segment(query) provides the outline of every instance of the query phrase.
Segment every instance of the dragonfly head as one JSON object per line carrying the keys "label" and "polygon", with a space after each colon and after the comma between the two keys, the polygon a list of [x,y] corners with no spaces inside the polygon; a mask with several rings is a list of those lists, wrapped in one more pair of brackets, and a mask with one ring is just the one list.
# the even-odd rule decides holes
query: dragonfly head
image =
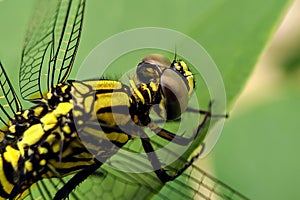
{"label": "dragonfly head", "polygon": [[185,110],[187,106],[189,98],[194,88],[194,79],[192,74],[189,70],[187,66],[183,61],[179,61],[175,60],[172,62],[166,57],[162,55],[158,54],[152,54],[143,58],[141,62],[138,65],[136,72],[137,76],[139,80],[145,83],[153,83],[160,86],[162,95],[162,103],[165,110],[165,116],[167,120],[174,120],[180,117]]}

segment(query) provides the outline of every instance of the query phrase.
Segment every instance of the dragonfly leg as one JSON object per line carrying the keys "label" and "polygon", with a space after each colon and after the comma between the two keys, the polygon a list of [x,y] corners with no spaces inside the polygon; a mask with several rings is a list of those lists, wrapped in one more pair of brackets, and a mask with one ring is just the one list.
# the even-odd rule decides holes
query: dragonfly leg
{"label": "dragonfly leg", "polygon": [[177,173],[172,176],[168,174],[166,170],[162,167],[161,163],[158,158],[154,150],[152,144],[151,146],[150,140],[148,137],[144,137],[140,140],[142,140],[142,144],[145,151],[146,152],[149,159],[154,170],[154,171],[159,179],[164,183],[171,181],[175,179],[181,175],[186,169],[194,163],[194,162],[201,154],[204,148],[202,147],[201,151],[194,156],[193,156],[191,160],[186,163],[183,167],[176,171],[176,172]]}
{"label": "dragonfly leg", "polygon": [[53,199],[53,200],[57,200],[66,199],[68,196],[75,188],[77,186],[89,176],[97,170],[102,164],[102,163],[96,160],[95,159],[95,164],[89,166],[85,168],[73,176],[63,187],[58,190]]}
{"label": "dragonfly leg", "polygon": [[[199,110],[193,109],[188,108],[187,112],[194,112],[202,114],[204,114],[204,117],[202,121],[198,126],[196,130],[191,137],[185,138],[187,137],[179,136],[171,132],[159,127],[156,123],[151,122],[148,126],[155,133],[162,138],[182,146],[187,145],[194,140],[194,139],[203,129],[208,121],[209,117],[218,117],[227,118],[228,116],[227,114],[223,115],[212,115],[211,112],[212,102],[210,102],[209,105],[208,111]],[[181,169],[177,170],[176,174],[172,176],[168,175],[166,171],[163,169],[159,160],[150,142],[150,138],[145,137],[143,139],[142,137],[142,142],[143,146],[152,165],[155,170],[156,168],[155,172],[159,179],[163,182],[165,182],[170,181],[175,179],[183,173],[187,168],[193,164],[196,159],[200,156],[204,149],[204,142],[202,145],[201,151],[191,158],[190,161],[186,162],[184,166]]]}
{"label": "dragonfly leg", "polygon": [[170,181],[174,179],[173,177],[167,174],[166,170],[162,168],[161,163],[158,158],[150,142],[150,139],[147,137],[143,137],[142,139],[141,137],[143,147],[150,161],[152,166],[155,171],[154,171],[159,179],[164,183]]}
{"label": "dragonfly leg", "polygon": [[197,111],[204,114],[205,114],[203,119],[201,123],[198,126],[196,130],[193,134],[192,136],[187,138],[179,135],[177,135],[165,129],[161,128],[155,123],[150,123],[148,126],[149,128],[159,136],[162,138],[172,142],[183,146],[188,145],[191,141],[195,140],[194,139],[201,131],[205,126],[208,120],[212,115],[211,114],[211,110],[212,102],[211,104],[210,102],[208,111]]}
{"label": "dragonfly leg", "polygon": [[205,126],[209,118],[213,117],[214,118],[226,118],[229,116],[226,114],[212,114],[211,112],[212,102],[213,104],[212,100],[209,104],[209,107],[207,111],[194,109],[192,108],[187,108],[186,112],[191,112],[195,113],[204,114],[204,117],[202,121],[198,126],[196,131],[194,132],[192,136],[188,138],[178,135],[175,134],[165,129],[161,128],[155,123],[151,122],[148,126],[149,128],[159,136],[162,138],[177,144],[182,145],[188,145],[201,131]]}

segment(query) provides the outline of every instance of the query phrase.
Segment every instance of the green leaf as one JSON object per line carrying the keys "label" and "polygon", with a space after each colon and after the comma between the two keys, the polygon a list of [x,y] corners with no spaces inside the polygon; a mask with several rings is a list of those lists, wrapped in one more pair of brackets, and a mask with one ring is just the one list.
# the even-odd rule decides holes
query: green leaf
{"label": "green leaf", "polygon": [[[186,34],[201,44],[207,51],[217,65],[224,81],[227,97],[228,105],[232,105],[248,79],[261,53],[265,47],[268,41],[276,29],[290,2],[282,0],[270,0],[262,2],[257,0],[253,1],[244,1],[236,0],[226,1],[222,0],[206,1],[157,1],[154,0],[145,2],[139,1],[121,2],[117,4],[100,2],[88,2],[87,14],[84,33],[84,38],[81,45],[90,50],[100,42],[114,34],[133,28],[144,27],[161,27],[173,29]],[[131,56],[131,60],[123,61],[123,66],[132,67],[137,63],[139,58],[136,56]],[[201,142],[201,138],[197,138],[191,146],[188,152],[182,157],[188,157],[193,150],[198,147]],[[81,48],[80,57],[86,55]],[[202,105],[207,105],[209,99],[205,97],[206,101]],[[128,190],[126,194],[134,191]],[[151,183],[154,185],[160,183]],[[203,89],[201,84],[200,90]]]}
{"label": "green leaf", "polygon": [[[111,1],[88,1],[83,29],[83,33],[75,65],[79,66],[80,64],[95,46],[112,35],[132,28],[149,27],[160,27],[172,29],[179,31],[191,37],[203,46],[217,65],[223,78],[227,96],[228,105],[233,104],[251,73],[259,56],[273,32],[274,32],[290,1],[278,0],[270,0],[262,1],[254,0],[250,1],[232,0],[223,0],[201,1],[197,0],[183,1],[173,1],[169,0],[161,1],[156,0],[148,1],[124,1],[115,2]],[[2,36],[1,41],[14,41],[15,34],[19,35],[24,31],[19,26],[21,16],[15,17],[13,13],[19,14],[12,5],[9,12],[0,12],[1,18],[10,20],[1,20],[2,25],[8,29],[10,26],[14,27],[18,26],[16,31],[11,31]],[[137,196],[136,189],[130,189],[127,182],[124,186],[115,184],[115,180],[113,175],[108,174],[110,181],[101,183],[105,188],[96,192],[110,191],[113,189],[119,190],[120,194],[126,194],[126,198],[130,199]],[[20,48],[21,44],[17,44],[19,48],[10,48],[16,43],[6,42],[4,46],[9,47],[9,50],[1,47],[1,56],[6,55],[13,55],[18,60],[8,66],[18,66],[18,62],[21,53]],[[135,67],[141,57],[132,57],[122,64],[127,67],[127,69]],[[202,141],[201,136],[190,146],[189,151],[182,157],[187,158],[197,148]],[[152,181],[147,182],[157,191],[164,186],[151,174]],[[143,194],[146,198],[154,193],[150,190],[145,190],[141,189],[139,194]],[[201,105],[208,105],[209,98],[205,97]],[[204,84],[199,80],[200,85],[199,90],[205,90]],[[9,67],[12,74],[16,68]],[[19,7],[23,7],[29,8],[25,5],[14,5]],[[118,172],[111,171],[112,174],[117,173],[121,176]],[[140,179],[146,178],[141,174]],[[22,21],[22,28],[26,22]],[[7,5],[5,1],[0,3]],[[89,179],[85,182],[93,181]],[[74,70],[73,75],[77,72]],[[190,49],[191,52],[195,49]]]}
{"label": "green leaf", "polygon": [[220,178],[237,186],[239,190],[253,199],[261,200],[266,199],[272,199],[276,200],[283,199],[299,199],[298,187],[300,176],[298,172],[300,166],[299,157],[299,142],[300,138],[299,134],[299,117],[300,109],[299,105],[300,97],[300,93],[299,86],[296,90],[292,90],[290,85],[279,92],[267,101],[243,113],[238,114],[230,119],[226,125],[220,140],[214,150],[212,155],[215,161],[215,170]]}
{"label": "green leaf", "polygon": [[244,1],[234,0],[228,1],[220,0],[218,1],[213,1],[214,3],[201,12],[206,13],[199,17],[198,25],[195,24],[195,30],[191,33],[194,38],[202,44],[211,56],[218,66],[224,80],[227,95],[227,99],[230,104],[234,99],[239,94],[252,71],[262,51],[276,29],[287,8],[291,1],[284,1],[268,0],[263,2],[261,1]]}

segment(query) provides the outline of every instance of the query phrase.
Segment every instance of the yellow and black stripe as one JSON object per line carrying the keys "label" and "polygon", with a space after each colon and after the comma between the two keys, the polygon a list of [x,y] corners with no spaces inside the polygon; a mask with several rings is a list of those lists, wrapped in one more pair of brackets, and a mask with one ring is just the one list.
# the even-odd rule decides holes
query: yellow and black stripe
{"label": "yellow and black stripe", "polygon": [[[58,86],[51,91],[48,95],[50,97],[49,101],[45,100],[38,105],[18,113],[9,123],[10,125],[4,133],[4,137],[1,142],[0,157],[1,172],[0,179],[0,196],[6,198],[16,198],[26,190],[34,183],[42,178],[57,177],[61,177],[77,171],[94,163],[94,158],[85,148],[79,140],[72,118],[72,110],[73,106],[70,102],[71,96],[66,92],[64,96],[60,92],[64,90],[64,86]],[[62,102],[57,101],[53,102],[57,94],[61,97],[69,96],[69,98],[62,98]]]}
{"label": "yellow and black stripe", "polygon": [[[44,189],[50,199],[62,199],[67,198],[77,186],[91,175],[130,141],[135,138],[140,137],[141,145],[156,175],[154,180],[163,184],[176,178],[192,165],[198,154],[189,161],[183,159],[183,167],[174,169],[173,173],[168,174],[155,152],[151,140],[145,132],[146,127],[165,141],[171,142],[180,145],[187,145],[202,132],[210,117],[215,116],[211,114],[211,103],[208,111],[189,108],[188,103],[195,87],[194,78],[186,63],[175,59],[172,63],[164,55],[152,54],[144,57],[138,65],[135,73],[130,76],[129,85],[113,80],[106,80],[66,81],[72,69],[80,38],[86,0],[59,0],[55,1],[38,1],[37,12],[34,16],[24,44],[19,79],[21,97],[37,104],[24,110],[0,62],[0,199],[23,199],[27,194],[31,195],[31,186],[56,178],[64,185],[58,186],[52,183],[55,189],[54,195],[48,191],[47,184],[37,190],[42,195]],[[189,112],[204,115],[202,121],[196,125],[192,136],[185,138],[162,128],[153,120],[152,115],[156,115],[164,122],[178,120],[184,112]],[[64,179],[67,175],[72,175],[68,181]],[[211,179],[215,183],[220,185],[219,180]],[[143,162],[136,162],[137,166]],[[227,115],[218,115],[219,118]],[[226,186],[226,189],[234,190]],[[210,191],[215,194],[214,189]]]}
{"label": "yellow and black stripe", "polygon": [[[161,137],[181,145],[186,145],[197,135],[199,131],[190,138],[177,137],[172,133],[160,128],[151,122],[150,112],[153,105],[159,105],[155,111],[160,116],[164,116],[167,120],[180,116],[182,111],[179,104],[186,104],[190,94],[189,90],[194,87],[191,74],[183,61],[174,62],[169,66],[161,65],[166,58],[152,54],[150,61],[147,56],[139,65],[134,79],[130,80],[130,86],[125,85],[118,81],[106,80],[70,81],[68,85],[61,83],[53,87],[50,92],[46,94],[46,98],[40,100],[37,106],[17,113],[10,121],[7,129],[4,133],[4,147],[0,153],[4,173],[0,180],[0,193],[2,197],[14,198],[19,196],[33,184],[43,178],[62,177],[76,172],[80,172],[58,192],[55,198],[64,198],[84,179],[75,177],[80,176],[86,177],[90,174],[134,137],[142,137],[142,143],[146,152],[154,152],[153,148],[148,137],[140,127],[148,126]],[[164,182],[172,180],[181,174],[180,169],[174,177],[169,175],[161,167],[157,158],[152,156],[149,158],[159,179]],[[174,96],[174,91],[170,90],[166,81],[172,82],[179,78],[182,83],[176,86],[182,88],[177,93],[184,96],[184,101]],[[143,82],[147,71],[157,71],[148,77],[148,82]],[[207,112],[204,120],[205,122],[211,113]],[[200,131],[204,122],[198,127]]]}

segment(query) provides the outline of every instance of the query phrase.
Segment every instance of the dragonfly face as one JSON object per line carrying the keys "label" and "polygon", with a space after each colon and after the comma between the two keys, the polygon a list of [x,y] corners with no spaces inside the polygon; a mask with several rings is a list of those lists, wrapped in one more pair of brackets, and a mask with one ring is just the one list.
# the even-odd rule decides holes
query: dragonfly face
{"label": "dragonfly face", "polygon": [[168,120],[173,120],[179,118],[180,116],[185,110],[187,106],[190,95],[194,88],[194,83],[193,76],[183,61],[177,62],[175,59],[172,64],[167,57],[157,54],[153,54],[143,58],[141,63],[139,63],[136,71],[138,79],[145,83],[150,83],[158,85],[162,88],[161,89],[163,100],[161,107],[166,111],[161,115]]}
{"label": "dragonfly face", "polygon": [[[97,173],[99,167],[114,181],[121,181],[126,189],[127,185],[135,185],[135,191],[145,188],[143,195],[158,193],[162,187],[169,187],[164,183],[171,181],[185,187],[186,183],[176,177],[184,176],[184,171],[189,168],[200,173],[212,182],[214,186],[208,189],[210,193],[206,199],[210,199],[213,194],[229,199],[227,195],[222,193],[223,189],[229,190],[231,194],[238,196],[242,199],[246,199],[243,195],[203,172],[193,164],[201,152],[189,160],[184,158],[174,149],[165,150],[168,154],[177,156],[181,164],[174,168],[169,174],[155,151],[155,146],[162,147],[159,143],[149,137],[144,129],[148,129],[162,140],[180,146],[188,146],[196,137],[200,137],[204,128],[211,117],[226,117],[226,115],[212,115],[210,102],[208,111],[196,109],[189,107],[189,100],[194,89],[194,77],[184,62],[175,59],[171,63],[167,57],[156,54],[152,54],[143,58],[136,68],[136,72],[130,77],[129,86],[115,80],[81,80],[66,81],[72,69],[80,38],[85,5],[85,0],[64,0],[62,1],[38,1],[38,9],[44,10],[35,16],[24,45],[20,70],[20,88],[22,99],[37,103],[27,110],[23,108],[2,65],[0,65],[0,143],[0,198],[7,198],[14,199],[23,198],[29,193],[29,198],[56,199],[63,199],[71,195],[76,199],[86,194],[73,190],[85,180],[103,180],[102,173]],[[152,169],[152,173],[145,173],[148,181],[144,181],[139,174],[128,175],[124,172],[115,174],[101,165],[125,149],[140,154],[142,150],[147,154],[134,160],[126,160],[130,168],[143,168],[144,164],[139,158],[147,160]],[[195,131],[188,137],[178,135],[159,126],[155,119],[150,116],[154,113],[162,118],[165,122],[178,120],[185,113],[203,114],[200,122],[194,126]],[[126,145],[136,138],[140,138],[140,150],[132,149]],[[197,186],[207,185],[201,180],[188,176],[188,180],[194,180]],[[202,191],[191,190],[200,196],[205,196]],[[104,183],[106,188],[115,189],[115,187]],[[220,191],[215,189],[215,185],[220,186]],[[172,191],[188,198],[178,191]],[[99,186],[102,182],[94,185]]]}

